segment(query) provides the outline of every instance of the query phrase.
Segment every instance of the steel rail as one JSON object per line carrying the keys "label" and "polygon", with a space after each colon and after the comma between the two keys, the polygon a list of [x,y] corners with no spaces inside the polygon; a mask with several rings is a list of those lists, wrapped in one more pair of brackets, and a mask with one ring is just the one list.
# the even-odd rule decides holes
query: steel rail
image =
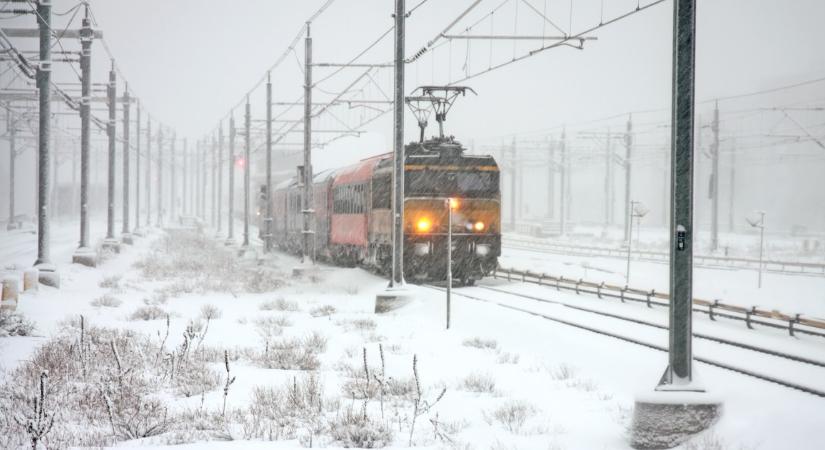
{"label": "steel rail", "polygon": [[[459,292],[453,294],[473,300],[493,304],[503,308],[509,309],[538,317],[547,320],[577,328],[638,345],[667,353],[668,349],[666,347],[622,335],[609,331],[567,320],[530,310]],[[694,360],[706,364],[745,375],[819,397],[825,398],[825,391],[820,390],[782,379],[738,367],[715,360],[694,355]],[[440,291],[444,290],[434,286],[425,285],[425,287]]]}

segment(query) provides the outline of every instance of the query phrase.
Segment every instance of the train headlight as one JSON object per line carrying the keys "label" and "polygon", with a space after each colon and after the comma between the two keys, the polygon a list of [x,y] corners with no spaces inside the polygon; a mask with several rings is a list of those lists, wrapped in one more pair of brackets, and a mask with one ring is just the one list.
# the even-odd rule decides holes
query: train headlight
{"label": "train headlight", "polygon": [[429,244],[427,243],[415,243],[414,247],[414,251],[415,255],[420,256],[424,256],[428,254],[429,254]]}
{"label": "train headlight", "polygon": [[480,232],[485,230],[486,226],[484,222],[480,221],[478,221],[473,224],[473,228],[476,232]]}
{"label": "train headlight", "polygon": [[425,218],[420,218],[416,223],[416,231],[420,233],[426,233],[431,231],[432,227],[432,223],[429,219]]}
{"label": "train headlight", "polygon": [[476,246],[476,254],[480,256],[484,256],[488,255],[491,249],[490,245],[488,244],[479,244],[477,245]]}

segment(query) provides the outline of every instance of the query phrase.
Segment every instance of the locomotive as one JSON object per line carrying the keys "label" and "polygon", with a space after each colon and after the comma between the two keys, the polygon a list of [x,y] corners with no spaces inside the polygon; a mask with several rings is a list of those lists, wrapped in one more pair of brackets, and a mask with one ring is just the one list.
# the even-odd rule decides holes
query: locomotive
{"label": "locomotive", "polygon": [[[412,281],[445,280],[447,271],[447,234],[448,214],[452,209],[452,245],[453,277],[463,284],[470,285],[496,268],[501,249],[500,179],[498,166],[492,156],[465,155],[465,148],[451,136],[444,137],[442,123],[446,115],[436,112],[442,132],[440,136],[424,141],[423,136],[424,122],[420,141],[405,146],[404,239],[404,277]],[[313,177],[311,205],[314,212],[314,250],[316,258],[340,265],[364,267],[385,274],[391,270],[392,252],[392,190],[393,156],[389,153],[366,159],[350,166],[318,173]],[[302,189],[297,176],[274,186],[271,198],[273,211],[272,231],[274,244],[284,251],[300,254],[302,234]],[[445,199],[452,199],[449,207]]]}

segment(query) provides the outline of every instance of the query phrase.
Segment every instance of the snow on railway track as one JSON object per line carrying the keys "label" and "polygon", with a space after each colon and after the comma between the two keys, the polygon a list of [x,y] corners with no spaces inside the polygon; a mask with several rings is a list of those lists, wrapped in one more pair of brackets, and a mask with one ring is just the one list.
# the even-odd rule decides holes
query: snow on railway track
{"label": "snow on railway track", "polygon": [[[477,286],[454,289],[452,294],[472,300],[489,303],[544,319],[663,352],[667,352],[667,326],[655,321],[626,314],[618,314],[590,307],[584,307],[552,298],[553,292],[548,289],[546,295],[531,295],[491,286]],[[825,398],[825,357],[813,357],[767,345],[762,342],[746,342],[708,333],[695,333],[694,348],[694,358],[698,362],[735,372],[820,397]]]}

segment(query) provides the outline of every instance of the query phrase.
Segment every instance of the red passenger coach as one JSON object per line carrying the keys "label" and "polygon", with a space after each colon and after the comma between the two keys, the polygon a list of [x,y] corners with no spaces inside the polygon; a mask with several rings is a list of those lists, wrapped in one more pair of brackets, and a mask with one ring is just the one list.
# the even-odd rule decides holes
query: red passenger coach
{"label": "red passenger coach", "polygon": [[387,156],[382,156],[369,159],[337,171],[332,186],[332,210],[329,245],[332,259],[352,266],[367,258],[369,246],[369,204],[372,174],[379,161]]}

